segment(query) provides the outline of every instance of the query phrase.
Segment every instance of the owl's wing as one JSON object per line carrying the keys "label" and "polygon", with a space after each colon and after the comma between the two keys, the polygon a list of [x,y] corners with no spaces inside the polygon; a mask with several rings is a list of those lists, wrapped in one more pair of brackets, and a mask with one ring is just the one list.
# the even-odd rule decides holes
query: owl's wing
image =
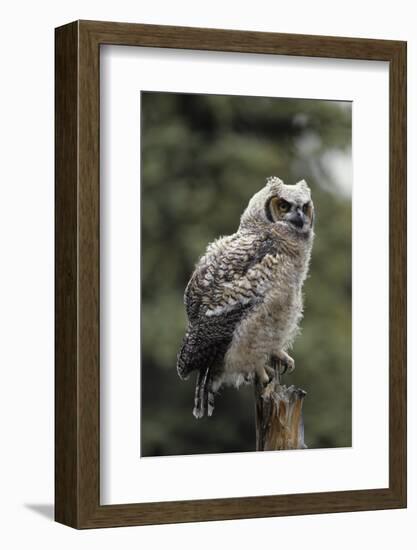
{"label": "owl's wing", "polygon": [[203,371],[222,360],[232,339],[236,327],[247,313],[257,304],[261,303],[266,292],[272,282],[271,268],[279,259],[277,241],[266,235],[259,237],[236,235],[214,242],[198,264],[187,286],[184,297],[189,323],[178,358],[177,369],[180,376],[185,379],[192,370]]}

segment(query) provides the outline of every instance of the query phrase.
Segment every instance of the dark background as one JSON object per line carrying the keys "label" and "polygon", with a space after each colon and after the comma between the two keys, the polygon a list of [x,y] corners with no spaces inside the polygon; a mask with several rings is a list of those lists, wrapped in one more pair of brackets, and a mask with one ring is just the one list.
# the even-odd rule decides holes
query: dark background
{"label": "dark background", "polygon": [[193,417],[194,376],[184,383],[176,374],[176,355],[186,326],[183,293],[194,266],[209,242],[221,235],[231,234],[237,230],[240,216],[252,195],[264,185],[266,177],[275,175],[290,184],[304,178],[311,188],[316,211],[316,234],[309,277],[305,285],[305,313],[300,334],[291,353],[296,363],[296,371],[283,381],[287,384],[295,383],[307,391],[304,407],[305,439],[309,448],[351,446],[351,104],[347,102],[208,95],[200,95],[141,92],[141,210],[142,214],[141,289],[141,357],[142,381],[141,456],[245,451],[253,451],[255,446],[253,386],[223,389],[216,397],[214,417],[197,420]]}

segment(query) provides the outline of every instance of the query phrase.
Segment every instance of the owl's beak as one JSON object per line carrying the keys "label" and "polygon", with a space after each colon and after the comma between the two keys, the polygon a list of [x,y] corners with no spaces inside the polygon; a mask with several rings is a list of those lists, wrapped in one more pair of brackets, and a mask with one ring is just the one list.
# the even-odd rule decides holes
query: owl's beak
{"label": "owl's beak", "polygon": [[303,212],[298,208],[297,207],[296,211],[292,212],[288,218],[290,222],[294,225],[299,228],[303,228],[305,221],[305,216]]}

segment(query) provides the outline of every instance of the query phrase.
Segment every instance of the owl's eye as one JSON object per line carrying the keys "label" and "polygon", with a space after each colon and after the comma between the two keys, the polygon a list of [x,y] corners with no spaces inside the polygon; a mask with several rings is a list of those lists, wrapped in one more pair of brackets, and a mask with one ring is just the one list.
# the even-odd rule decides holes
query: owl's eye
{"label": "owl's eye", "polygon": [[292,204],[281,198],[274,196],[269,199],[266,204],[266,215],[269,221],[273,222],[277,222],[283,220],[284,214],[288,213],[291,209],[291,205]]}
{"label": "owl's eye", "polygon": [[285,213],[289,211],[291,207],[290,203],[289,203],[283,199],[282,198],[279,202],[279,210],[284,213]]}

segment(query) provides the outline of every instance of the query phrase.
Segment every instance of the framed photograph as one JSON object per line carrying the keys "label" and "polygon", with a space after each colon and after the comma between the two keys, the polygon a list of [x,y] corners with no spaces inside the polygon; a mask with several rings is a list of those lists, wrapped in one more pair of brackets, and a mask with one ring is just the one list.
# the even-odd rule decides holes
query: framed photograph
{"label": "framed photograph", "polygon": [[77,21],[56,29],[56,364],[55,377],[56,521],[77,528],[91,528],[398,508],[406,507],[406,42],[86,21]]}

